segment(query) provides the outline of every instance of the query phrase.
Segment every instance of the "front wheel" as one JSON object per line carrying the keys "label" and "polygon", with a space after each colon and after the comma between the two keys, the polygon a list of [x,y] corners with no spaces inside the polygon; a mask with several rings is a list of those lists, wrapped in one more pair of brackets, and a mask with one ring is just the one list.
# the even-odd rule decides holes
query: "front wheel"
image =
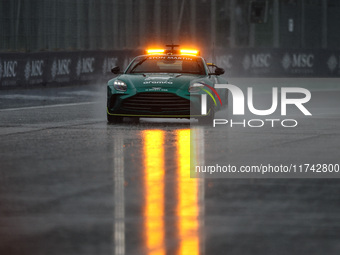
{"label": "front wheel", "polygon": [[107,114],[107,120],[108,122],[113,124],[115,123],[119,123],[123,121],[123,117],[119,116],[115,116]]}

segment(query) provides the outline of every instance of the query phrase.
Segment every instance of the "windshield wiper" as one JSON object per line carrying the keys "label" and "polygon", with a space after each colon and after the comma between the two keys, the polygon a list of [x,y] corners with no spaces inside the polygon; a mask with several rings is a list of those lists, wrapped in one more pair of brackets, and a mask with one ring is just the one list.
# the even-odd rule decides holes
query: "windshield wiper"
{"label": "windshield wiper", "polygon": [[140,65],[148,59],[146,58],[142,60],[137,63],[130,71],[130,73],[134,73],[132,72]]}

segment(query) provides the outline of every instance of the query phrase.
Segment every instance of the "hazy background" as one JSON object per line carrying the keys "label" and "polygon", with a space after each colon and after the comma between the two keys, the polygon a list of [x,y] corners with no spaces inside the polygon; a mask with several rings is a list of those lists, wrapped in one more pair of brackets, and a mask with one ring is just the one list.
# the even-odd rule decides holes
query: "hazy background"
{"label": "hazy background", "polygon": [[0,52],[25,52],[71,50],[98,50],[131,49],[142,48],[154,44],[177,43],[194,45],[204,49],[215,48],[220,49],[246,47],[326,49],[338,49],[340,44],[340,36],[338,29],[340,22],[340,1],[334,0],[273,0],[269,1],[259,0],[254,1],[244,0],[92,0],[0,0]]}

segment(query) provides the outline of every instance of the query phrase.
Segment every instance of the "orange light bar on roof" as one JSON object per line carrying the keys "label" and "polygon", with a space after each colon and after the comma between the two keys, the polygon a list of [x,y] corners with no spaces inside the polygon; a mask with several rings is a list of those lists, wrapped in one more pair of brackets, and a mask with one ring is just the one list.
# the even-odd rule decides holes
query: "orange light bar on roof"
{"label": "orange light bar on roof", "polygon": [[148,49],[147,52],[147,54],[161,54],[165,52],[165,50],[163,49]]}
{"label": "orange light bar on roof", "polygon": [[180,52],[182,54],[197,55],[199,54],[199,51],[198,50],[188,49],[181,49]]}

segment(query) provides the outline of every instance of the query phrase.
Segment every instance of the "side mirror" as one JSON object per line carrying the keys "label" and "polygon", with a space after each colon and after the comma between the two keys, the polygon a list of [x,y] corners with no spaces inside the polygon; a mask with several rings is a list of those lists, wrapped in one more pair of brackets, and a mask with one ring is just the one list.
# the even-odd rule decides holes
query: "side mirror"
{"label": "side mirror", "polygon": [[217,75],[221,75],[225,73],[225,70],[222,68],[217,67],[215,70],[215,73],[213,74]]}
{"label": "side mirror", "polygon": [[119,74],[120,72],[120,67],[118,66],[116,66],[112,68],[111,71],[111,72],[115,74]]}

